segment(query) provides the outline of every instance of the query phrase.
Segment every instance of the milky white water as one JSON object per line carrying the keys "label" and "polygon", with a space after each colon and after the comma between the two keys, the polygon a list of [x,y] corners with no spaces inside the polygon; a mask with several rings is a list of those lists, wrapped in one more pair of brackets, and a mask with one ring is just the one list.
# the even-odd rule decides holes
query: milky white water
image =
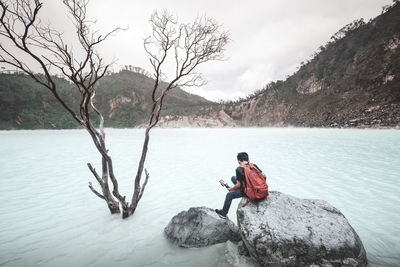
{"label": "milky white water", "polygon": [[[206,206],[221,209],[226,191],[217,181],[222,178],[228,181],[236,169],[236,152],[247,151],[253,161],[267,174],[270,190],[276,190],[299,197],[324,199],[342,211],[362,240],[368,256],[369,266],[400,266],[400,131],[396,130],[285,129],[156,129],[151,132],[150,146],[146,164],[151,176],[145,193],[134,215],[125,221],[117,215],[111,216],[103,200],[91,193],[87,186],[89,181],[98,186],[85,164],[89,161],[99,170],[100,159],[87,133],[83,130],[0,131],[0,266],[237,266],[252,265],[245,258],[237,256],[235,244],[227,243],[199,249],[184,249],[173,246],[163,237],[163,230],[171,218],[181,211],[196,206]],[[110,154],[113,158],[115,173],[120,182],[120,192],[130,198],[133,190],[133,179],[139,158],[144,131],[137,129],[107,129],[107,138]],[[228,216],[236,223],[236,208],[239,200],[234,200]]]}

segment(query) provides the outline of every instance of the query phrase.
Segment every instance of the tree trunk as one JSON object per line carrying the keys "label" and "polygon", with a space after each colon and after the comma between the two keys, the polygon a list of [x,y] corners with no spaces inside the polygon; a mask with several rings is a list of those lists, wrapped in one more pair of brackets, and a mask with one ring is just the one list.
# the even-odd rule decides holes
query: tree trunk
{"label": "tree trunk", "polygon": [[113,214],[119,214],[120,212],[119,203],[115,201],[108,201],[107,204],[109,209],[112,215]]}

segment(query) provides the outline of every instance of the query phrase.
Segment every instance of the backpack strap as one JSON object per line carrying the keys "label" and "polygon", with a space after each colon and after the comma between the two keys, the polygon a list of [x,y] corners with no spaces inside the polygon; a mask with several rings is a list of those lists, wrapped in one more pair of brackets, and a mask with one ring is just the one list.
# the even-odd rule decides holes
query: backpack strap
{"label": "backpack strap", "polygon": [[[250,178],[249,177],[249,173],[251,168],[255,166],[249,162],[249,163],[247,166],[246,164],[243,166],[246,166],[242,168],[244,168],[245,175],[245,179],[249,181],[251,188],[255,189],[254,188],[254,186]],[[246,174],[247,172],[247,176],[246,178]],[[246,186],[247,188],[247,184],[246,182]]]}
{"label": "backpack strap", "polygon": [[249,162],[248,161],[249,165],[247,165],[251,168],[249,169],[254,169],[256,172],[261,173],[259,169],[255,166],[253,165],[255,164],[253,164]]}

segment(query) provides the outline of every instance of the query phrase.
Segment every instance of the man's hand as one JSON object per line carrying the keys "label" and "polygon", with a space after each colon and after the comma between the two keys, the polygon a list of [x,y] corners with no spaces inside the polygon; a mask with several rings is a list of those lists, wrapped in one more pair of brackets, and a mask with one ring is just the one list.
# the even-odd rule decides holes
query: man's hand
{"label": "man's hand", "polygon": [[234,187],[232,187],[228,188],[228,191],[233,191],[241,187],[241,185],[240,181],[237,181],[237,182]]}

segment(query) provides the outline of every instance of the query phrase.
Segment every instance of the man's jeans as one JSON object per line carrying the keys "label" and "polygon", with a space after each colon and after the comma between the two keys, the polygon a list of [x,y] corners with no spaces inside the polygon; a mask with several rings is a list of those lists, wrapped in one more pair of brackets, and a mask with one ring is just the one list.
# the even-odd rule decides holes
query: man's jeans
{"label": "man's jeans", "polygon": [[[232,199],[244,197],[245,195],[241,192],[241,188],[238,188],[238,189],[231,191],[227,193],[222,211],[227,215],[230,208],[232,200]],[[236,176],[232,176],[231,180],[233,184],[237,184],[237,180]]]}

